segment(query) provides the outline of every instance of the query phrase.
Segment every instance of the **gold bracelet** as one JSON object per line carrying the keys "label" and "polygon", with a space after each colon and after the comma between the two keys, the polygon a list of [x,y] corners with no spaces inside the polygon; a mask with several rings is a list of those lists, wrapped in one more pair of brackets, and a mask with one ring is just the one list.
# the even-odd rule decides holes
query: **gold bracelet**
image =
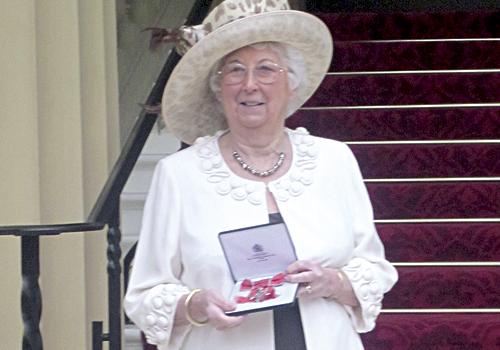
{"label": "gold bracelet", "polygon": [[208,318],[206,321],[200,322],[197,321],[192,318],[189,312],[189,307],[191,300],[195,294],[196,294],[202,291],[201,289],[194,289],[189,293],[184,302],[185,310],[185,316],[188,321],[193,325],[199,327],[206,325],[208,322]]}

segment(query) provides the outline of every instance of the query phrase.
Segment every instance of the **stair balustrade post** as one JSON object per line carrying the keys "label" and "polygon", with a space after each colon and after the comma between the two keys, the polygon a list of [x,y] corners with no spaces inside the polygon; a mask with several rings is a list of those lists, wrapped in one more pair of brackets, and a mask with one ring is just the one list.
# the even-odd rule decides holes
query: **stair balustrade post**
{"label": "stair balustrade post", "polygon": [[21,236],[21,254],[22,276],[21,305],[22,316],[24,327],[22,346],[22,350],[43,350],[43,345],[42,338],[39,326],[42,306],[41,292],[39,284],[40,267],[39,266],[39,236]]}
{"label": "stair balustrade post", "polygon": [[108,225],[107,242],[108,242],[107,253],[108,262],[107,266],[108,276],[108,294],[109,340],[109,346],[110,350],[121,350],[121,293],[121,266],[120,262],[121,252],[120,244],[121,238],[121,233],[119,225],[119,214],[118,203]]}
{"label": "stair balustrade post", "polygon": [[93,321],[92,324],[92,350],[102,350],[103,348],[102,344],[103,340],[103,322],[99,321]]}

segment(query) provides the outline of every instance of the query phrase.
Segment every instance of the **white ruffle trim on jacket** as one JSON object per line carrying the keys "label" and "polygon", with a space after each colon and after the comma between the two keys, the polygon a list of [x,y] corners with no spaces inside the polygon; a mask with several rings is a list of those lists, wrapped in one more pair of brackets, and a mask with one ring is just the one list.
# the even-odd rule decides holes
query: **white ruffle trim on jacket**
{"label": "white ruffle trim on jacket", "polygon": [[[236,201],[241,201],[245,200],[254,205],[259,205],[263,203],[263,196],[259,193],[260,189],[255,181],[246,180],[233,174],[225,165],[217,145],[218,139],[225,131],[219,131],[213,136],[209,136],[199,137],[195,142],[196,153],[199,159],[199,170],[204,173],[208,182],[213,184],[217,193],[222,196],[228,195]],[[269,183],[269,187],[271,191],[275,196],[276,200],[284,202],[289,200],[290,197],[295,197],[299,196],[304,192],[305,188],[313,183],[314,179],[313,172],[317,165],[318,149],[314,139],[305,128],[300,127],[294,130],[286,129],[294,148],[294,155],[296,158],[293,162],[290,171],[278,181]]]}
{"label": "white ruffle trim on jacket", "polygon": [[149,311],[146,313],[145,320],[147,327],[144,331],[148,343],[155,344],[161,344],[167,342],[170,338],[173,327],[175,314],[179,298],[190,291],[188,288],[184,286],[176,284],[162,284],[151,289],[147,296],[144,300],[144,304]]}
{"label": "white ruffle trim on jacket", "polygon": [[357,332],[370,332],[375,326],[375,322],[381,310],[382,305],[383,293],[373,268],[373,264],[361,258],[354,258],[341,270],[346,274],[352,285],[355,294],[360,304],[359,307],[344,306],[350,315],[354,326]]}

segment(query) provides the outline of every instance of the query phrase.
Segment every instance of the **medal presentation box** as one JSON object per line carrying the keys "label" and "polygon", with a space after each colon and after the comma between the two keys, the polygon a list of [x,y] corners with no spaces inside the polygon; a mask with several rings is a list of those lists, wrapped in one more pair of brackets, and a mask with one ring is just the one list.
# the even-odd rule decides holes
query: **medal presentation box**
{"label": "medal presentation box", "polygon": [[234,281],[234,285],[228,299],[236,303],[237,309],[225,313],[233,316],[291,305],[295,302],[298,283],[284,282],[284,272],[291,263],[297,260],[294,247],[287,229],[285,223],[275,223],[243,228],[219,233],[219,240]]}

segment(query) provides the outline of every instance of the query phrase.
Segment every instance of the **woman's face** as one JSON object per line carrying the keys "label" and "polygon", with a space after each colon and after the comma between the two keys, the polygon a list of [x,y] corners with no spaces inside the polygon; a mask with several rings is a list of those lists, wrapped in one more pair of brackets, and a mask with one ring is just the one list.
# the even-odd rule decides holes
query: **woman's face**
{"label": "woman's face", "polygon": [[[240,129],[273,128],[282,127],[286,114],[287,104],[292,95],[289,86],[286,70],[279,70],[279,68],[285,68],[278,54],[274,51],[267,47],[261,48],[255,48],[248,46],[237,50],[226,56],[222,69],[221,90],[218,97],[222,104],[230,130]],[[227,78],[226,74],[240,74],[246,71],[241,82],[236,83]],[[269,83],[267,70],[278,68],[278,72],[271,72],[276,77],[273,82]]]}

